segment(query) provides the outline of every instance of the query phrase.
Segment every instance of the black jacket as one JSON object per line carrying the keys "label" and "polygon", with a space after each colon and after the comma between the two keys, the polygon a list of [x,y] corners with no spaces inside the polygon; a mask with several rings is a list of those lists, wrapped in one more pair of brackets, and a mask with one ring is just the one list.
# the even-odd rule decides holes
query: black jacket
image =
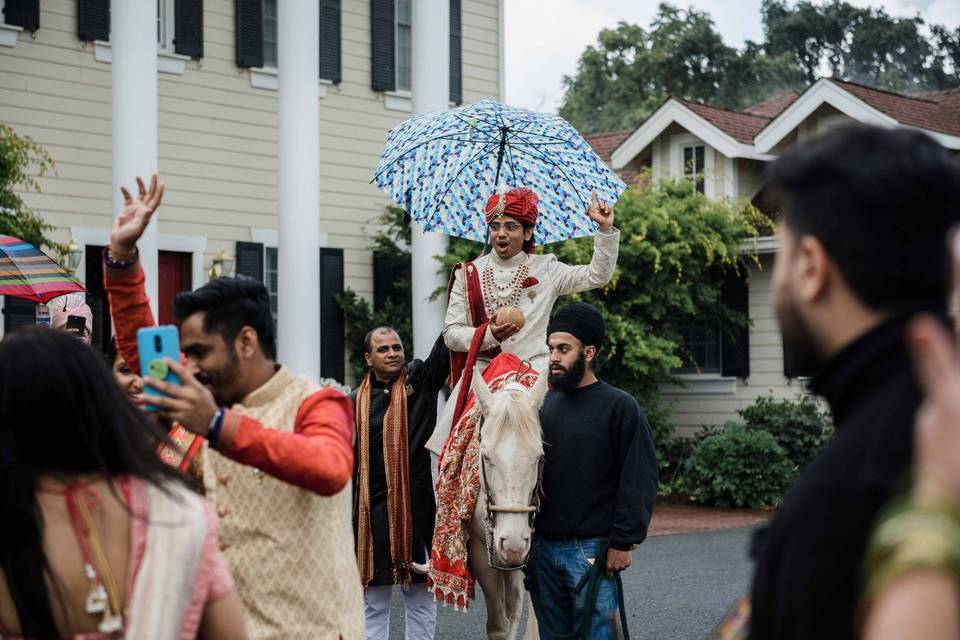
{"label": "black jacket", "polygon": [[753,610],[750,638],[770,640],[855,638],[855,609],[864,584],[862,570],[863,554],[877,514],[906,482],[912,455],[914,417],[921,398],[904,343],[906,318],[895,318],[865,334],[833,357],[813,379],[812,390],[826,398],[832,412],[836,429],[834,440],[809,464],[788,493],[772,524],[755,534],[753,550],[757,565],[753,588]]}
{"label": "black jacket", "polygon": [[[408,385],[412,387],[412,393],[407,400],[409,453],[409,470],[413,531],[413,562],[425,563],[432,540],[435,516],[435,504],[429,453],[424,447],[436,426],[438,395],[449,374],[449,353],[441,336],[434,345],[431,353],[426,360],[414,360],[407,365]],[[369,449],[370,471],[371,528],[374,546],[374,575],[370,584],[376,586],[393,584],[390,550],[387,492],[383,452],[383,419],[389,404],[388,385],[373,378],[371,393]],[[354,494],[354,508],[353,521],[355,534],[357,523],[357,487],[359,455],[358,443],[355,443]],[[424,582],[426,576],[414,573],[414,582]],[[357,390],[349,395],[355,408]]]}

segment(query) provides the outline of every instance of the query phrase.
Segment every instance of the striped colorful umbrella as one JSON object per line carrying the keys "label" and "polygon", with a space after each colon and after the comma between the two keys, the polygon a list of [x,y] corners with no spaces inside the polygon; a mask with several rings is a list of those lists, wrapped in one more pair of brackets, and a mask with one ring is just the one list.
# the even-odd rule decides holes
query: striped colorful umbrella
{"label": "striped colorful umbrella", "polygon": [[37,303],[45,303],[54,298],[64,294],[85,291],[84,287],[65,269],[33,245],[11,236],[0,235],[0,295],[12,296],[31,300]]}

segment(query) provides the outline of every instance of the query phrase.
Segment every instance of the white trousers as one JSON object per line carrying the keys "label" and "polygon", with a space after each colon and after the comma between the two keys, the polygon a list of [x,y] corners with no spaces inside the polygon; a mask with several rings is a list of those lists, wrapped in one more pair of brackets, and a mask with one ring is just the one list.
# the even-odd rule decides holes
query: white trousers
{"label": "white trousers", "polygon": [[[407,589],[399,588],[403,596],[405,612],[405,640],[433,640],[435,636],[437,605],[432,594],[423,583],[415,583]],[[390,606],[393,586],[368,586],[365,593],[366,640],[388,640],[390,633]]]}

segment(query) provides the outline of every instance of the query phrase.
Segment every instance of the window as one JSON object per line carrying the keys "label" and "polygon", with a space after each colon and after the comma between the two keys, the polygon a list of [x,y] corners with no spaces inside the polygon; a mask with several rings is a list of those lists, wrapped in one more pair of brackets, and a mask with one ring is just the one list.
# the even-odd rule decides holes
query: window
{"label": "window", "polygon": [[696,191],[703,194],[705,191],[704,175],[705,161],[705,147],[702,145],[687,145],[682,147],[683,159],[683,176],[694,183]]}
{"label": "window", "polygon": [[263,67],[278,67],[278,40],[277,17],[277,0],[263,0],[263,10],[262,14],[263,18]]}
{"label": "window", "polygon": [[175,24],[175,15],[174,0],[157,0],[157,37],[159,49],[163,51],[174,51]]}
{"label": "window", "polygon": [[680,329],[686,363],[673,373],[691,373],[695,374],[706,373],[721,374],[722,356],[722,346],[720,326],[719,322],[715,320],[697,320],[684,325]]}
{"label": "window", "polygon": [[411,70],[412,66],[411,51],[411,0],[396,0],[396,89],[400,91],[411,91]]}
{"label": "window", "polygon": [[278,249],[275,247],[265,247],[265,264],[264,273],[265,285],[269,294],[271,312],[275,322],[277,321],[278,299]]}

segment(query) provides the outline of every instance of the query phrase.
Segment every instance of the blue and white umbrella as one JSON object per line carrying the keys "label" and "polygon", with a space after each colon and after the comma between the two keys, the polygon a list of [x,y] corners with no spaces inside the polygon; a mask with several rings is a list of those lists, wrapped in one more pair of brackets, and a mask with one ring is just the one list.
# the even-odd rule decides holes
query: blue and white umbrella
{"label": "blue and white umbrella", "polygon": [[427,230],[484,242],[486,234],[484,208],[488,198],[498,186],[531,188],[539,197],[539,217],[535,232],[536,243],[542,244],[595,234],[596,225],[587,215],[592,190],[596,190],[599,201],[615,203],[626,186],[570,124],[558,115],[513,108],[488,98],[473,104],[445,112],[423,114],[408,120],[391,131],[373,181]]}

